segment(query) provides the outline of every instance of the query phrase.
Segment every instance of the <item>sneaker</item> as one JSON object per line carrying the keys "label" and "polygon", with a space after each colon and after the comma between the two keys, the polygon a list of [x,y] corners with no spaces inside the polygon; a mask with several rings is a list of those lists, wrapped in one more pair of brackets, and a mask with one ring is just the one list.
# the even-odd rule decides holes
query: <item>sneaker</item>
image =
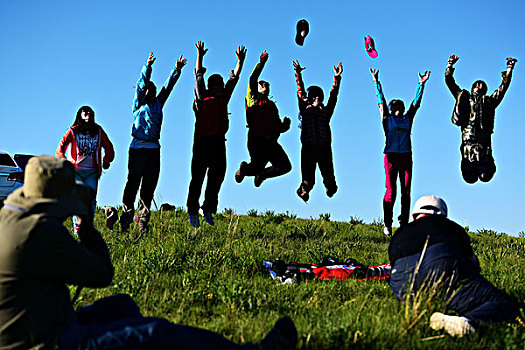
{"label": "sneaker", "polygon": [[332,198],[335,193],[337,192],[338,188],[336,185],[332,187],[326,189],[326,193],[329,198]]}
{"label": "sneaker", "polygon": [[213,226],[214,224],[214,220],[211,212],[204,212],[204,219],[208,224]]}
{"label": "sneaker", "polygon": [[288,350],[295,349],[297,342],[297,331],[295,326],[292,320],[288,317],[283,317],[277,321],[271,330],[261,342],[258,346],[258,350]]}
{"label": "sneaker", "polygon": [[242,163],[241,161],[239,168],[235,174],[235,180],[237,183],[241,183],[246,175],[245,173],[246,171],[246,167],[248,164],[247,162],[243,161]]}
{"label": "sneaker", "polygon": [[200,223],[199,219],[198,214],[188,214],[190,223],[190,225],[196,228],[198,228],[200,227]]}
{"label": "sneaker", "polygon": [[475,329],[470,323],[467,318],[458,316],[453,316],[444,314],[442,313],[436,312],[431,315],[430,321],[430,327],[435,330],[439,330],[443,329],[453,337],[463,337],[464,335],[475,334]]}
{"label": "sneaker", "polygon": [[392,229],[392,227],[389,227],[385,226],[384,229],[384,231],[383,231],[386,236],[391,236],[393,232]]}
{"label": "sneaker", "polygon": [[261,175],[256,175],[254,179],[254,183],[255,187],[260,187],[264,180],[263,176]]}
{"label": "sneaker", "polygon": [[297,194],[305,203],[308,202],[309,198],[309,193],[302,188],[302,185],[301,185],[296,192]]}
{"label": "sneaker", "polygon": [[118,217],[118,213],[116,209],[114,207],[106,206],[104,209],[106,217],[106,227],[111,230],[113,230],[113,227],[116,222],[119,218]]}

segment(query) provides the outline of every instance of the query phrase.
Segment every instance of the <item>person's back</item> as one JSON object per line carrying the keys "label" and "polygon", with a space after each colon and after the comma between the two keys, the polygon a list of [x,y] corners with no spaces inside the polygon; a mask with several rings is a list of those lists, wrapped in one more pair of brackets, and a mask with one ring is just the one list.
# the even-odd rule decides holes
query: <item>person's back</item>
{"label": "person's back", "polygon": [[[73,319],[73,311],[66,283],[81,284],[89,286],[107,286],[111,281],[114,274],[107,249],[100,236],[87,244],[89,250],[76,241],[62,224],[63,219],[73,214],[84,214],[89,212],[86,203],[80,210],[74,199],[57,199],[67,194],[74,184],[74,168],[68,161],[51,157],[35,157],[30,160],[26,169],[25,185],[7,198],[4,206],[0,213],[0,348],[19,349],[45,345],[51,346],[55,344],[60,333]],[[30,186],[41,173],[46,174],[67,173],[66,176],[57,176],[54,186],[56,194],[50,195],[50,191],[42,181],[36,186]],[[79,232],[80,241],[90,241],[84,229]],[[79,186],[87,192],[91,189]]]}

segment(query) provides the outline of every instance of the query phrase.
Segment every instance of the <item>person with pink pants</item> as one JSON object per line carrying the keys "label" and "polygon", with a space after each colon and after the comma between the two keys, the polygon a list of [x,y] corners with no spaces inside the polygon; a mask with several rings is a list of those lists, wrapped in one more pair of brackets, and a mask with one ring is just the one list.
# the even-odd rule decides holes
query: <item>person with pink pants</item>
{"label": "person with pink pants", "polygon": [[383,200],[383,208],[384,232],[387,236],[392,234],[393,210],[397,193],[397,181],[398,175],[400,180],[401,194],[401,213],[398,218],[400,226],[407,224],[409,219],[410,203],[410,195],[412,175],[411,131],[415,115],[420,106],[424,89],[424,85],[430,76],[429,71],[424,74],[419,73],[419,82],[417,88],[415,97],[406,113],[403,101],[398,99],[393,99],[387,105],[379,79],[379,70],[370,68],[371,73],[375,84],[379,107],[383,128],[385,134],[384,163],[386,179],[386,191]]}

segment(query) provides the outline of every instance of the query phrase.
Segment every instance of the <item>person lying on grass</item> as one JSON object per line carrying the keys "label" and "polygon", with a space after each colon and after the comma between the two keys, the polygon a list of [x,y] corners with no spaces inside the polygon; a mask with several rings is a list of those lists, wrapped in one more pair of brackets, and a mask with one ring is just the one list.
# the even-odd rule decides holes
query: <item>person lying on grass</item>
{"label": "person lying on grass", "polygon": [[392,266],[390,282],[390,286],[396,297],[405,302],[419,293],[438,291],[439,295],[445,304],[447,310],[454,310],[458,316],[435,312],[430,318],[430,327],[436,330],[443,329],[452,336],[459,337],[474,333],[479,326],[515,320],[519,315],[519,308],[517,302],[481,276],[479,261],[472,249],[469,236],[461,226],[447,218],[447,206],[443,199],[433,196],[423,196],[416,202],[412,213],[414,221],[398,229],[393,236],[388,249],[390,261]]}

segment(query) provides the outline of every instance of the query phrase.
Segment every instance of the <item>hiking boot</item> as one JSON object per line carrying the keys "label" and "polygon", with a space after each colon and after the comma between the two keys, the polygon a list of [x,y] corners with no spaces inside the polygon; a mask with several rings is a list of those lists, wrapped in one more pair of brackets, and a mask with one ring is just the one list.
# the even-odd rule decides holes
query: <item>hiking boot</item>
{"label": "hiking boot", "polygon": [[259,174],[254,177],[254,183],[255,187],[260,187],[264,180],[265,180],[263,176]]}
{"label": "hiking boot", "polygon": [[304,190],[302,185],[301,185],[296,192],[299,197],[306,203],[309,199],[309,193],[305,190]]}
{"label": "hiking boot", "polygon": [[384,231],[383,231],[386,236],[391,236],[393,232],[392,227],[385,226],[384,229]]}
{"label": "hiking boot", "polygon": [[200,223],[199,219],[198,214],[188,214],[190,223],[190,225],[196,228],[198,228],[200,227]]}
{"label": "hiking boot", "polygon": [[214,224],[214,220],[211,212],[204,212],[204,219],[208,224],[213,226]]}
{"label": "hiking boot", "polygon": [[271,330],[261,342],[258,346],[258,350],[280,350],[295,349],[297,341],[297,331],[295,326],[292,320],[288,317],[283,317],[277,321]]}
{"label": "hiking boot", "polygon": [[447,315],[439,312],[432,313],[430,320],[430,327],[435,330],[439,330],[444,329],[450,335],[454,337],[463,337],[464,335],[475,334],[475,329],[470,323],[468,319],[464,317]]}
{"label": "hiking boot", "polygon": [[326,189],[326,193],[329,198],[332,198],[335,193],[337,192],[338,188],[335,184],[333,187],[327,188]]}
{"label": "hiking boot", "polygon": [[104,209],[106,217],[106,226],[109,230],[113,230],[113,227],[116,222],[119,218],[118,217],[118,213],[117,211],[114,207],[106,206]]}
{"label": "hiking boot", "polygon": [[241,161],[239,168],[235,174],[235,180],[237,183],[241,183],[246,175],[246,167],[248,164],[247,162],[243,161],[242,163]]}

